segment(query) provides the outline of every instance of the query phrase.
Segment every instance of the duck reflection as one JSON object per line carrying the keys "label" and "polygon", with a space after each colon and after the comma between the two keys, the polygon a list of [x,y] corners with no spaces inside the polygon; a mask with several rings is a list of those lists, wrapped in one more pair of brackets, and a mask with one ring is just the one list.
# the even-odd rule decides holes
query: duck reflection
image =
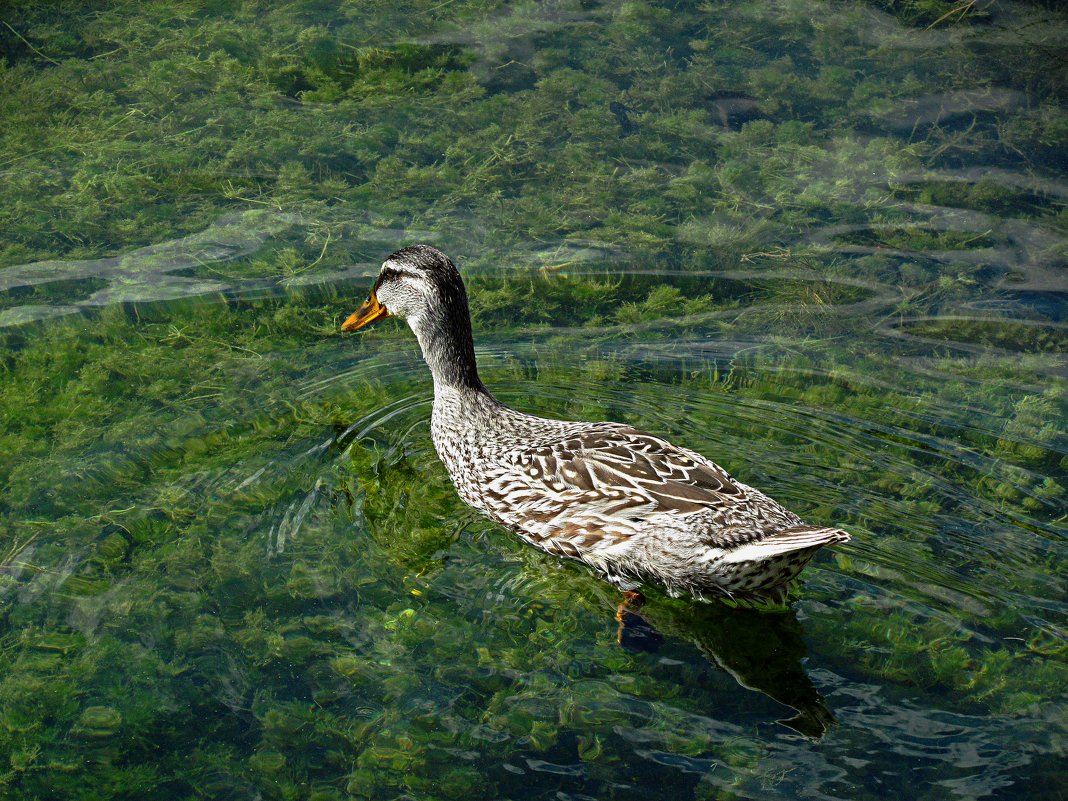
{"label": "duck reflection", "polygon": [[629,650],[655,651],[669,638],[692,644],[714,665],[730,674],[742,687],[759,692],[795,710],[797,714],[776,722],[808,737],[821,739],[837,720],[801,665],[806,653],[802,627],[793,610],[772,613],[742,608],[731,608],[718,604],[683,604],[644,598],[635,593],[628,595],[617,611],[619,624],[618,641]]}

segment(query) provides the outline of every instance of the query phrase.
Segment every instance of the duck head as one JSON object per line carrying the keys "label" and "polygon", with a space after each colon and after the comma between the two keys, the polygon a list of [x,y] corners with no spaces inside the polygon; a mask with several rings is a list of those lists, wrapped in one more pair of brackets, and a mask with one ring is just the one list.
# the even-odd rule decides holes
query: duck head
{"label": "duck head", "polygon": [[385,317],[393,316],[406,320],[418,339],[425,360],[430,367],[436,384],[482,387],[476,372],[467,293],[459,273],[450,258],[435,248],[425,245],[415,245],[398,250],[386,259],[367,300],[342,324],[341,331],[354,331]]}

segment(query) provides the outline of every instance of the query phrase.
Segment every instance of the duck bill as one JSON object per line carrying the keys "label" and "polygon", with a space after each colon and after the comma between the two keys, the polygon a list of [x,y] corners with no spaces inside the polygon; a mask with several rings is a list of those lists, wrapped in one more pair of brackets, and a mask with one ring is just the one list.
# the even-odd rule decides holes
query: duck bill
{"label": "duck bill", "polygon": [[352,332],[380,319],[390,316],[389,311],[378,300],[373,290],[370,296],[357,311],[347,318],[340,328],[344,332]]}

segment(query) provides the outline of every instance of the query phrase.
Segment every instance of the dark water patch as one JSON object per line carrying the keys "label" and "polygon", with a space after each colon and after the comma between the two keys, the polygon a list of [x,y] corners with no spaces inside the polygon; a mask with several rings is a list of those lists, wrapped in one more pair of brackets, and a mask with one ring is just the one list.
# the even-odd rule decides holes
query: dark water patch
{"label": "dark water patch", "polygon": [[841,225],[819,232],[812,240],[822,243],[827,242],[838,251],[847,254],[878,254],[896,257],[925,258],[945,263],[950,261],[965,264],[1013,263],[1018,260],[1018,251],[1010,246],[1004,238],[991,238],[992,229],[966,227],[968,222],[945,222],[941,225],[932,225],[932,219],[905,223],[899,222],[869,224]]}
{"label": "dark water patch", "polygon": [[997,296],[983,299],[959,301],[953,304],[954,309],[975,316],[994,317],[1006,320],[1018,319],[1056,323],[1064,316],[1065,298],[1052,293],[1019,293],[999,292]]}
{"label": "dark water patch", "polygon": [[928,7],[901,4],[890,0],[868,0],[868,4],[887,13],[903,24],[926,32],[943,23],[956,23],[967,22],[969,29],[974,25],[982,26],[989,25],[993,18],[988,10],[975,8],[970,4],[955,5],[949,2],[933,3]]}
{"label": "dark water patch", "polygon": [[888,223],[875,229],[859,230],[841,234],[839,238],[844,242],[883,248],[904,249],[920,251],[949,251],[966,249],[972,247],[976,249],[989,249],[1001,244],[987,232],[937,230],[921,225],[900,228]]}
{"label": "dark water patch", "polygon": [[1028,314],[1039,316],[1055,322],[1064,322],[1068,317],[1068,292],[1061,293],[1045,292],[1008,292],[1008,296],[1011,301],[1023,307]]}
{"label": "dark water patch", "polygon": [[874,119],[880,129],[910,136],[922,134],[926,128],[937,126],[944,131],[965,130],[972,131],[978,124],[993,127],[1000,121],[998,115],[1018,111],[1026,105],[1027,99],[1024,93],[1009,88],[988,87],[979,89],[895,100],[894,108],[876,115]]}
{"label": "dark water patch", "polygon": [[925,177],[919,176],[912,178],[895,176],[894,196],[926,205],[965,208],[992,214],[1017,216],[1022,214],[1037,215],[1058,213],[1063,206],[1068,188],[1031,178],[1021,173],[1015,174],[1002,170],[987,170],[975,168],[971,170],[959,170],[956,175],[947,175],[948,170]]}
{"label": "dark water patch", "polygon": [[62,307],[81,301],[106,287],[108,283],[104,278],[86,277],[54,281],[44,285],[33,286],[29,285],[13,286],[0,294],[0,310],[14,309],[25,306],[33,307],[52,306]]}
{"label": "dark water patch", "polygon": [[763,112],[757,99],[743,92],[725,90],[712,93],[706,98],[711,112],[714,119],[725,128],[739,129],[747,122],[758,119],[764,119],[768,116]]}
{"label": "dark water patch", "polygon": [[908,336],[957,344],[977,352],[989,352],[994,348],[1004,351],[1014,351],[1022,353],[1045,352],[1061,353],[1068,349],[1068,328],[1045,321],[1010,321],[993,318],[947,317],[934,319],[902,321],[895,326],[897,330]]}

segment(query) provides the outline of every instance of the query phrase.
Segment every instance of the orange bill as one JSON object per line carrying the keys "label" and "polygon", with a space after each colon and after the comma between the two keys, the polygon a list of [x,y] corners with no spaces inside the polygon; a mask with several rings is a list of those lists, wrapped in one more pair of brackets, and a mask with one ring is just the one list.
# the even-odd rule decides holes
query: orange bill
{"label": "orange bill", "polygon": [[378,320],[389,316],[388,310],[378,300],[373,290],[370,296],[357,311],[347,318],[340,328],[344,332],[354,331]]}

